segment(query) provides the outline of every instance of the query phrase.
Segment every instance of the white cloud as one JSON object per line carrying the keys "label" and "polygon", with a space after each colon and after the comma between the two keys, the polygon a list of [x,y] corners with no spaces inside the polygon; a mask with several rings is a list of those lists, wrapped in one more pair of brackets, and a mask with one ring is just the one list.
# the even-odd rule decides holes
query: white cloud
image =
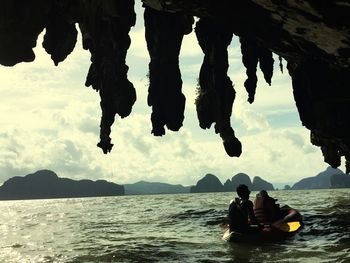
{"label": "white cloud", "polygon": [[[322,164],[322,157],[319,150],[307,152],[305,152],[305,145],[300,145],[296,143],[288,135],[292,134],[299,137],[300,140],[309,143],[307,140],[309,132],[305,129],[301,128],[285,129],[275,129],[271,128],[263,132],[252,135],[244,136],[240,138],[243,145],[243,154],[239,161],[239,167],[251,176],[261,176],[269,181],[277,183],[290,182],[295,182],[304,177],[316,175],[316,174],[328,165]],[[311,147],[315,149],[318,147]]]}
{"label": "white cloud", "polygon": [[131,40],[131,44],[128,53],[133,56],[138,57],[145,59],[149,59],[149,55],[147,50],[147,46],[145,38],[145,32],[144,28],[139,28],[141,29],[132,29],[130,33]]}
{"label": "white cloud", "polygon": [[202,56],[202,54],[203,54],[196,37],[194,30],[189,34],[184,36],[181,48],[180,57],[187,57]]}
{"label": "white cloud", "polygon": [[269,129],[269,125],[267,119],[266,121],[266,116],[265,116],[260,112],[252,110],[249,103],[240,99],[236,99],[233,109],[233,116],[235,120],[240,121],[244,124],[247,130],[258,130],[263,131],[267,129]]}

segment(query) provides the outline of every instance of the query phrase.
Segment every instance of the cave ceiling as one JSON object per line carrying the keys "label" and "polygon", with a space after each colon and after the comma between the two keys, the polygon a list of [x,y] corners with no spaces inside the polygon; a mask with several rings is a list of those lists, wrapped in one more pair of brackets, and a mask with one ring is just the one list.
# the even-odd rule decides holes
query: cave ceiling
{"label": "cave ceiling", "polygon": [[[193,31],[203,52],[203,62],[198,76],[199,84],[196,105],[199,126],[204,129],[214,126],[215,132],[221,137],[224,149],[229,156],[240,157],[243,148],[230,123],[235,95],[235,91],[227,72],[229,66],[227,48],[234,34],[240,38],[242,62],[246,69],[247,78],[244,83],[249,103],[253,103],[257,84],[256,70],[259,66],[267,83],[271,85],[275,63],[272,52],[287,61],[287,70],[292,79],[293,94],[301,122],[310,132],[311,143],[320,147],[325,162],[337,168],[344,156],[346,172],[350,173],[350,93],[349,89],[350,79],[350,5],[349,1],[251,0],[224,1],[208,0],[143,0],[145,35],[149,57],[149,81],[147,103],[152,109],[151,119],[153,136],[163,136],[167,130],[178,131],[183,123],[186,98],[182,92],[182,82],[178,59],[183,37]],[[116,116],[123,118],[129,115],[136,100],[136,90],[126,75],[129,69],[125,62],[130,42],[129,31],[135,24],[134,0],[5,0],[0,2],[0,64],[11,67],[21,62],[31,62],[36,58],[33,49],[37,44],[38,35],[45,29],[43,46],[57,66],[75,49],[79,29],[82,36],[83,48],[91,53],[91,64],[87,74],[85,85],[99,92],[101,103],[100,141],[97,145],[106,153],[110,152],[113,146],[109,135]]]}

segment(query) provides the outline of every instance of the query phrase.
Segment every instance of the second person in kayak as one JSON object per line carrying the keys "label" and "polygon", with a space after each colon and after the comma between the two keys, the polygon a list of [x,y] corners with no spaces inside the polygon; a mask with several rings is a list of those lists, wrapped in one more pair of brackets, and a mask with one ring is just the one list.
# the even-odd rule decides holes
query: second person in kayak
{"label": "second person in kayak", "polygon": [[254,214],[258,223],[263,224],[270,224],[274,222],[279,219],[280,215],[280,208],[278,204],[275,202],[278,200],[273,198],[268,195],[267,191],[263,190],[257,194],[255,199],[254,202]]}

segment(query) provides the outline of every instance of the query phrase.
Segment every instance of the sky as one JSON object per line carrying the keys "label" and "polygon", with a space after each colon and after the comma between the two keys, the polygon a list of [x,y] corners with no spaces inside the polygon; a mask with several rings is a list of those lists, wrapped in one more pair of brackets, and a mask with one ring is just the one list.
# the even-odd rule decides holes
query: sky
{"label": "sky", "polygon": [[13,67],[0,66],[0,128],[0,184],[14,176],[21,176],[43,169],[53,170],[61,177],[76,179],[103,179],[120,184],[136,182],[142,180],[188,185],[194,184],[206,174],[211,172],[223,182],[241,171],[252,177],[259,176],[280,187],[286,184],[292,184],[305,177],[313,176],[327,168],[320,150],[309,142],[309,131],[301,125],[293,97],[291,81],[284,63],[284,74],[279,70],[278,59],[275,55],[275,67],[272,85],[268,87],[258,69],[258,87],[254,103],[249,105],[243,84],[246,77],[242,62],[238,38],[234,37],[229,49],[229,75],[235,86],[236,95],[231,122],[236,134],[243,146],[243,152],[240,158],[233,158],[226,155],[221,139],[213,130],[203,130],[199,127],[194,104],[198,74],[203,56],[193,32],[185,37],[181,48],[180,61],[186,105],[184,125],[179,132],[167,131],[164,137],[154,137],[151,133],[150,109],[147,105],[147,77],[149,58],[144,37],[142,8],[137,6],[137,23],[131,32],[132,44],[128,51],[127,62],[129,69],[128,77],[135,87],[137,94],[137,100],[129,117],[124,119],[117,118],[112,128],[111,138],[114,145],[111,154],[105,155],[96,145],[99,140],[100,109],[98,93],[84,85],[90,62],[90,53],[82,49],[80,34],[74,51],[56,67],[41,46],[43,34],[40,35],[35,49],[36,59],[30,63],[20,63]]}

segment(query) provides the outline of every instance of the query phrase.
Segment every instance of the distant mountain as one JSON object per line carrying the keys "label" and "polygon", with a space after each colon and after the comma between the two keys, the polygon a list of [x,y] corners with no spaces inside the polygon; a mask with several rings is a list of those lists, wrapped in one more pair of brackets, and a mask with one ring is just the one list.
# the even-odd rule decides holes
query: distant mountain
{"label": "distant mountain", "polygon": [[214,175],[210,174],[206,174],[203,178],[198,181],[196,185],[191,187],[190,190],[191,193],[195,193],[214,192],[223,192],[224,190],[224,188],[222,184],[218,178]]}
{"label": "distant mountain", "polygon": [[270,191],[274,190],[274,188],[272,184],[268,182],[257,176],[256,175],[253,179],[252,185],[251,188],[252,191],[259,191],[263,190]]}
{"label": "distant mountain", "polygon": [[126,195],[145,194],[166,194],[185,193],[189,193],[190,191],[190,187],[185,187],[179,184],[178,185],[166,184],[168,183],[153,182],[139,181],[139,182],[132,184],[125,184],[124,186]]}
{"label": "distant mountain", "polygon": [[272,184],[268,182],[257,176],[253,177],[253,183],[250,178],[247,174],[241,173],[239,173],[234,176],[233,176],[231,180],[229,179],[225,182],[224,186],[224,190],[227,191],[235,191],[238,185],[243,184],[247,185],[250,190],[253,191],[268,190],[266,191],[274,190],[274,188]]}
{"label": "distant mountain", "polygon": [[109,196],[124,195],[124,187],[120,185],[102,180],[93,181],[89,180],[82,180],[78,181],[66,178],[60,178],[53,171],[47,170],[41,170],[31,174],[29,174],[23,177],[16,176],[9,179],[0,187],[0,200],[32,199],[60,198],[79,197],[86,197]]}
{"label": "distant mountain", "polygon": [[247,185],[250,190],[253,191],[268,190],[266,191],[275,190],[272,184],[268,182],[257,176],[253,178],[253,183],[250,178],[247,174],[241,173],[237,173],[239,174],[234,175],[231,180],[229,179],[222,185],[219,179],[215,175],[209,174],[205,175],[204,178],[200,179],[195,186],[191,187],[191,193],[206,192],[222,192],[226,191],[229,192],[236,191],[237,186],[241,184]]}
{"label": "distant mountain", "polygon": [[[341,170],[328,167],[326,170],[313,177],[311,177],[305,178],[294,184],[292,187],[293,190],[312,189],[327,189],[332,188],[332,186],[331,177],[337,175],[344,175],[344,174]],[[334,184],[340,184],[339,177],[337,176],[333,178]]]}
{"label": "distant mountain", "polygon": [[231,180],[229,179],[225,182],[224,187],[224,191],[229,191],[227,192],[235,191],[237,186],[241,184],[243,184],[247,185],[250,190],[252,187],[252,183],[250,178],[247,174],[243,173],[239,173],[235,175],[234,175]]}
{"label": "distant mountain", "polygon": [[348,174],[334,174],[330,177],[331,187],[332,188],[350,188],[350,175]]}
{"label": "distant mountain", "polygon": [[291,190],[292,188],[291,189],[290,185],[285,185],[284,188],[284,190]]}

